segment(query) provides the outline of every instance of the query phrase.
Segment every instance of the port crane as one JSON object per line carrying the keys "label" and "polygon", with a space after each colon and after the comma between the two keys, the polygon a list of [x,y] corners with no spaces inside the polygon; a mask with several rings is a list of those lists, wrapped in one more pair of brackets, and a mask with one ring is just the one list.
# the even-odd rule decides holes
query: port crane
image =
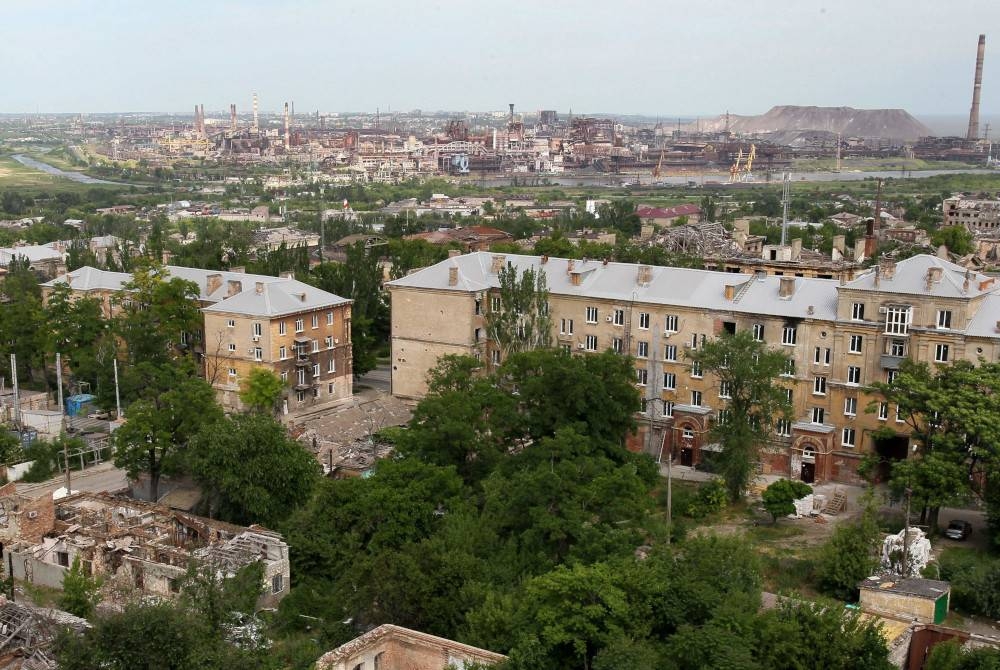
{"label": "port crane", "polygon": [[742,146],[739,151],[736,160],[732,165],[730,169],[730,183],[748,183],[754,181],[754,177],[752,173],[753,164],[756,158],[756,145],[752,143],[744,161],[744,156]]}
{"label": "port crane", "polygon": [[663,164],[665,149],[661,148],[659,159],[657,164],[652,173],[654,178],[659,178],[662,173],[662,164]]}

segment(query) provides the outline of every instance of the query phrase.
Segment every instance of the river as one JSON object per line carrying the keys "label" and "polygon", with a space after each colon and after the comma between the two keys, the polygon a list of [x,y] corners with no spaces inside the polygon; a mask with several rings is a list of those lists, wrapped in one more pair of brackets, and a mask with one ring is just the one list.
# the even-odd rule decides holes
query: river
{"label": "river", "polygon": [[17,154],[12,156],[13,159],[25,166],[35,170],[41,171],[54,176],[68,179],[83,184],[111,184],[122,185],[117,182],[113,182],[95,178],[79,172],[70,171],[66,171],[24,155]]}
{"label": "river", "polygon": [[[654,179],[650,174],[616,174],[544,175],[526,173],[501,177],[470,177],[461,181],[489,187],[520,185],[539,185],[544,183],[561,186],[595,186],[620,187],[626,184],[644,186],[706,185],[711,186],[728,185],[729,173],[716,173],[664,176]],[[914,179],[954,174],[995,174],[1000,175],[1000,171],[982,168],[961,168],[957,169],[917,170],[891,170],[860,172],[831,172],[825,171],[791,172],[790,180],[794,182],[817,182],[860,181],[879,178]],[[769,182],[766,175],[761,175],[756,181],[732,186],[746,186],[768,184],[781,184],[782,173],[771,173]]]}

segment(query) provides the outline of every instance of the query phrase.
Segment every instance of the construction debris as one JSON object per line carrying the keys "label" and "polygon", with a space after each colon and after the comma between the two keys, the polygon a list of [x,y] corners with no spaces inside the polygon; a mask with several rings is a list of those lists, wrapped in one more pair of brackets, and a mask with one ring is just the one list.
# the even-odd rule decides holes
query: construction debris
{"label": "construction debris", "polygon": [[53,670],[58,667],[55,661],[49,654],[50,647],[60,632],[68,627],[80,633],[91,626],[86,620],[60,610],[40,608],[10,601],[5,596],[0,596],[0,667],[12,670]]}

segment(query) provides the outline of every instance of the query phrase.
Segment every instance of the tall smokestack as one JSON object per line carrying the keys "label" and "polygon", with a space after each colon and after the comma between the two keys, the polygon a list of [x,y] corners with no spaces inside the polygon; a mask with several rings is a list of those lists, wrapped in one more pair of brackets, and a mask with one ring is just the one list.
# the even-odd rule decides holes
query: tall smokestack
{"label": "tall smokestack", "polygon": [[985,50],[985,34],[979,35],[976,64],[972,103],[970,113],[967,140],[974,141],[979,139],[979,122],[980,100],[983,66]]}
{"label": "tall smokestack", "polygon": [[200,132],[199,107],[197,104],[194,107],[194,117],[193,128],[195,133]]}
{"label": "tall smokestack", "polygon": [[289,104],[288,102],[285,102],[284,107],[284,140],[285,148],[287,151],[290,147],[290,133]]}
{"label": "tall smokestack", "polygon": [[258,116],[258,99],[255,91],[253,94],[253,102],[252,125],[252,129],[255,134],[259,131]]}
{"label": "tall smokestack", "polygon": [[203,136],[205,133],[205,120],[204,105],[201,103],[199,111],[199,117],[200,131]]}
{"label": "tall smokestack", "polygon": [[232,103],[230,106],[230,128],[233,133],[237,132],[238,128],[237,119],[236,103]]}
{"label": "tall smokestack", "polygon": [[509,103],[509,121],[511,124],[514,123],[514,107],[515,107],[514,103]]}

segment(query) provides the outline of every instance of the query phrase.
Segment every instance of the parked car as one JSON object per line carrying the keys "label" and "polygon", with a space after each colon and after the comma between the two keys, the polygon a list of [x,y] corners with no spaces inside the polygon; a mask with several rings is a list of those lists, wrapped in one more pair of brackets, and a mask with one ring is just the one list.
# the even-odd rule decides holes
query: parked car
{"label": "parked car", "polygon": [[107,420],[110,418],[110,413],[106,411],[101,410],[99,411],[95,411],[88,414],[86,417],[90,419]]}
{"label": "parked car", "polygon": [[952,520],[949,523],[944,533],[945,536],[954,540],[965,540],[972,532],[972,527],[970,522],[963,520]]}

